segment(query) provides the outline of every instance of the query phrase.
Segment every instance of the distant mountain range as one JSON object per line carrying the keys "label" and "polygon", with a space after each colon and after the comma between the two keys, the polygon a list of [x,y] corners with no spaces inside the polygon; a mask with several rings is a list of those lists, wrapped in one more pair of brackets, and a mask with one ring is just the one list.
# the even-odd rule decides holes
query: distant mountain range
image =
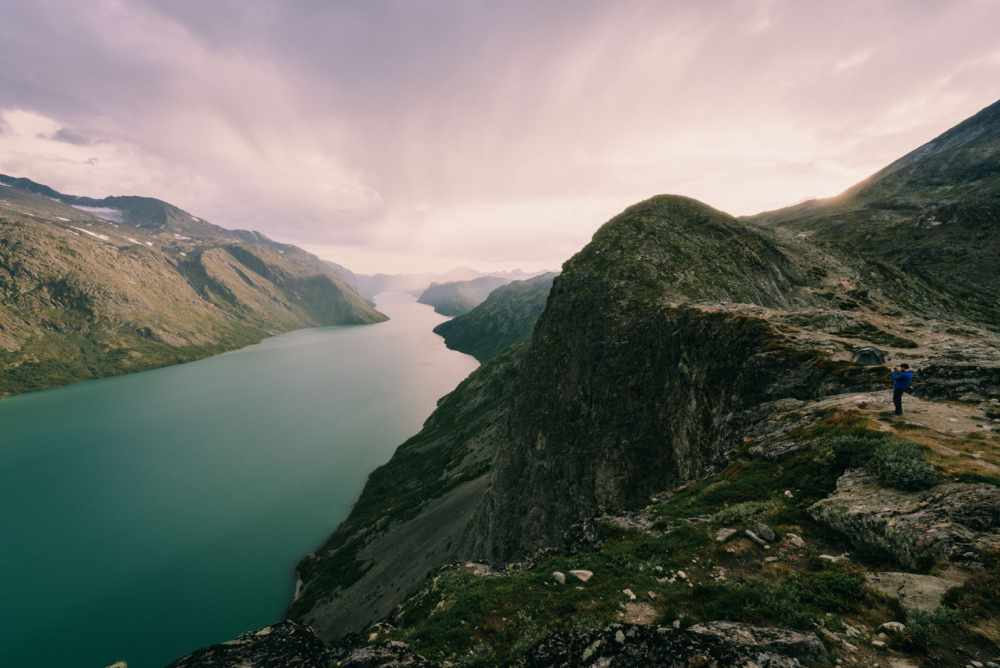
{"label": "distant mountain range", "polygon": [[318,325],[375,323],[387,319],[351,285],[340,278],[326,262],[297,247],[273,241],[256,231],[223,229],[158,199],[128,196],[98,199],[66,195],[29,179],[0,175],[0,397],[98,377],[143,370],[212,355],[260,341],[265,336]]}
{"label": "distant mountain range", "polygon": [[357,274],[338,264],[327,261],[341,279],[355,286],[361,294],[369,298],[381,292],[390,291],[407,292],[418,296],[428,289],[432,283],[446,283],[471,280],[487,276],[504,278],[510,281],[530,278],[547,272],[523,272],[522,270],[485,272],[465,267],[460,267],[444,273],[414,273],[388,274],[380,273],[372,275]]}
{"label": "distant mountain range", "polygon": [[443,315],[454,316],[466,314],[484,301],[493,290],[511,282],[507,277],[484,276],[475,279],[442,283],[433,283],[418,297],[418,302],[432,306],[436,312]]}
{"label": "distant mountain range", "polygon": [[495,289],[480,303],[466,313],[438,325],[433,331],[443,337],[448,347],[472,355],[482,363],[522,341],[529,339],[536,323],[544,310],[556,273],[550,272],[525,280],[513,281]]}

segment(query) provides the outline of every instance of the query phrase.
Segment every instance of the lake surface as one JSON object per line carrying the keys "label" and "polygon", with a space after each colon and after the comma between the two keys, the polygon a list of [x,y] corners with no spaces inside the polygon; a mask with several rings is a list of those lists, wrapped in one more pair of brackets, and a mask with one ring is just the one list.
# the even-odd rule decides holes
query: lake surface
{"label": "lake surface", "polygon": [[392,319],[382,324],[308,329],[269,339],[260,344],[198,362],[0,400],[0,665],[21,668],[102,668],[122,659],[132,668],[158,668],[202,646],[224,641],[279,620],[295,587],[294,563],[316,546],[345,518],[371,470],[388,460],[397,446],[418,430],[437,402],[478,366],[473,358],[447,349],[431,328],[447,319],[401,292],[378,295],[378,308]]}

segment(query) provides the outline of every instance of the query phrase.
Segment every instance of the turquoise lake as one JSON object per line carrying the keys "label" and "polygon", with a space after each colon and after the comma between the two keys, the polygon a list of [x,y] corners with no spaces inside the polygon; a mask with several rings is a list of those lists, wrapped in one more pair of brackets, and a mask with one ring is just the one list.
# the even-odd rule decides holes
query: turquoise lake
{"label": "turquoise lake", "polygon": [[397,446],[419,429],[438,401],[478,366],[473,358],[447,349],[432,328],[447,319],[403,293],[384,293],[375,300],[390,321],[374,325],[308,329],[268,339],[257,345],[197,362],[0,400],[0,666],[16,668],[100,668],[125,660],[130,668],[158,668],[204,645],[225,641],[279,620],[295,588],[294,564],[324,539],[348,513],[371,471],[388,460]]}

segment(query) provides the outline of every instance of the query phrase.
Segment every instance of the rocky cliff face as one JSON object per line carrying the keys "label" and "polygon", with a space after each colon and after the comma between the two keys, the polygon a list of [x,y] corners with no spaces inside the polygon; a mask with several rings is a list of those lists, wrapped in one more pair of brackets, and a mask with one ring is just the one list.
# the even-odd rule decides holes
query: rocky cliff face
{"label": "rocky cliff face", "polygon": [[686,299],[752,302],[762,306],[785,307],[809,301],[807,272],[765,235],[720,212],[684,197],[659,197],[632,207],[603,227],[586,248],[568,262],[554,284],[547,308],[537,325],[512,400],[508,431],[495,458],[488,493],[468,537],[474,553],[501,563],[553,543],[580,516],[601,507],[632,508],[644,505],[652,494],[691,481],[723,465],[725,452],[739,443],[737,416],[746,408],[780,397],[808,397],[817,392],[827,374],[815,364],[818,354],[798,349],[761,319],[670,304]]}

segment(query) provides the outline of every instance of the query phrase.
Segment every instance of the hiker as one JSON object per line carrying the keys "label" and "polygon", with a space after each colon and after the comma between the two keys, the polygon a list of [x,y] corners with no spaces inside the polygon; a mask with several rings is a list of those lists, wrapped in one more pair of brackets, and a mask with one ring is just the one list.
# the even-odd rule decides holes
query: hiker
{"label": "hiker", "polygon": [[893,400],[896,415],[902,415],[902,395],[912,382],[914,375],[907,363],[902,364],[894,367],[891,374],[893,381]]}

